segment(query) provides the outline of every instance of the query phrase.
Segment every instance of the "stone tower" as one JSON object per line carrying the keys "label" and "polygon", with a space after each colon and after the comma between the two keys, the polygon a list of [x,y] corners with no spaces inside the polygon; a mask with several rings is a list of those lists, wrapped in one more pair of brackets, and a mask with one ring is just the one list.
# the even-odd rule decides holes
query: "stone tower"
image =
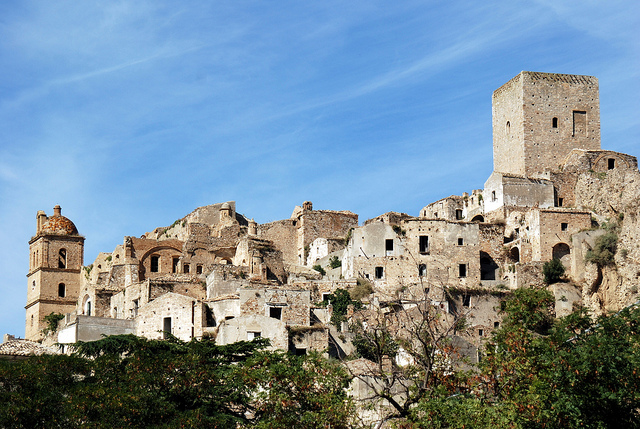
{"label": "stone tower", "polygon": [[587,76],[530,72],[523,71],[493,93],[493,130],[494,172],[530,177],[547,170],[556,170],[572,149],[600,150],[600,126],[598,81],[596,77]]}
{"label": "stone tower", "polygon": [[43,318],[53,312],[64,314],[75,310],[81,284],[81,269],[83,265],[83,255],[84,237],[80,236],[74,223],[62,215],[60,206],[55,206],[53,216],[49,217],[42,211],[37,212],[37,224],[36,235],[29,241],[30,251],[30,260],[28,277],[25,338],[35,341],[41,337],[41,330],[47,325]]}

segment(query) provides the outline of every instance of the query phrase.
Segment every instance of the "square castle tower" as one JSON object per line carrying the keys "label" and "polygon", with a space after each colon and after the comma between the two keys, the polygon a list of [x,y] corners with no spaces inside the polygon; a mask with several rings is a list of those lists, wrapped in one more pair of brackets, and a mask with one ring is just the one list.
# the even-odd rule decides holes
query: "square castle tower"
{"label": "square castle tower", "polygon": [[494,173],[530,177],[545,171],[556,170],[573,149],[600,150],[600,124],[598,79],[591,76],[545,73],[523,71],[494,92],[492,101],[493,127],[493,147]]}

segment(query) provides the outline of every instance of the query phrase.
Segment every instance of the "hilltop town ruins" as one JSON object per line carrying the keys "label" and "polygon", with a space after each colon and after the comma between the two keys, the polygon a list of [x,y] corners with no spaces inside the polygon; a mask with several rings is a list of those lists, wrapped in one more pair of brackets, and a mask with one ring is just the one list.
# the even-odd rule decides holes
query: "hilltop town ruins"
{"label": "hilltop town ruins", "polygon": [[[26,339],[64,344],[98,339],[105,335],[129,333],[156,339],[169,333],[183,340],[210,337],[220,344],[268,336],[273,347],[300,353],[316,350],[339,356],[351,353],[347,326],[330,325],[331,308],[324,299],[338,289],[352,290],[363,283],[371,286],[373,292],[362,300],[377,308],[389,302],[402,306],[408,296],[422,296],[424,301],[450,312],[465,310],[470,328],[462,339],[472,358],[485,337],[500,324],[499,299],[515,287],[543,285],[542,265],[555,257],[563,263],[569,282],[552,285],[558,316],[571,312],[574,304],[583,304],[595,314],[618,310],[638,299],[637,283],[640,276],[640,176],[636,157],[601,149],[598,80],[591,76],[522,72],[493,93],[493,171],[482,189],[451,196],[425,206],[416,216],[391,211],[359,224],[358,215],[347,211],[316,210],[310,201],[295,207],[290,218],[261,225],[237,211],[233,201],[198,208],[169,226],[157,228],[139,237],[124,237],[122,244],[85,267],[83,257],[84,238],[57,205],[51,216],[38,211],[35,235],[31,238],[26,311]],[[606,267],[585,261],[585,254],[605,231],[599,226],[616,221],[619,230],[615,263]],[[65,314],[56,331],[45,338],[46,316],[52,313]],[[311,267],[319,265],[325,272],[324,276]]]}

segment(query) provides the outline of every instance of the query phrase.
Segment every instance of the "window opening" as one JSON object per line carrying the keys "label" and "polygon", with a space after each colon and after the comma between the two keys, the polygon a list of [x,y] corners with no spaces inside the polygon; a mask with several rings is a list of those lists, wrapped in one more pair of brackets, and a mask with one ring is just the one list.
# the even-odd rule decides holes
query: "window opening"
{"label": "window opening", "polygon": [[463,298],[463,306],[465,307],[469,307],[470,305],[470,295],[465,295]]}
{"label": "window opening", "polygon": [[427,268],[426,264],[420,264],[419,267],[419,276],[421,277],[425,277],[427,274]]}
{"label": "window opening", "polygon": [[198,264],[196,267],[196,274],[201,274],[203,273],[203,269],[202,265]]}
{"label": "window opening", "polygon": [[500,324],[501,323],[497,321],[495,322],[494,323],[494,328],[499,328]]}
{"label": "window opening", "polygon": [[32,290],[35,290],[36,284],[36,282],[34,281],[32,281]]}
{"label": "window opening", "polygon": [[558,128],[558,118],[556,117],[555,116],[552,120],[552,128]]}
{"label": "window opening", "polygon": [[176,273],[178,272],[179,258],[177,257],[173,257],[172,260],[172,273]]}
{"label": "window opening", "polygon": [[172,332],[172,324],[171,317],[165,317],[163,320],[163,339],[168,339],[170,335]]}
{"label": "window opening", "polygon": [[138,314],[139,305],[139,301],[140,300],[137,299],[133,300],[133,310],[132,308],[133,315],[135,318]]}
{"label": "window opening", "polygon": [[561,231],[567,231],[568,229],[568,223],[561,223]]}
{"label": "window opening", "polygon": [[67,268],[67,257],[66,248],[65,250],[64,248],[59,250],[58,267],[59,268],[63,269]]}
{"label": "window opening", "polygon": [[66,294],[66,287],[64,283],[60,283],[58,286],[58,296],[64,298]]}
{"label": "window opening", "polygon": [[385,242],[385,250],[389,252],[389,251],[393,251],[393,239],[386,239]]}
{"label": "window opening", "polygon": [[260,338],[261,336],[261,332],[249,331],[247,333],[247,339],[250,341],[256,338]]}
{"label": "window opening", "polygon": [[493,203],[494,202],[496,201],[496,192],[494,191],[492,191],[491,195]]}
{"label": "window opening", "polygon": [[461,209],[456,209],[455,216],[456,214],[456,220],[460,220],[463,219],[463,210]]}
{"label": "window opening", "polygon": [[459,264],[459,277],[466,277],[467,275],[467,265],[465,264]]}
{"label": "window opening", "polygon": [[483,329],[479,329],[478,331],[478,335],[481,337],[482,337],[484,332]]}
{"label": "window opening", "polygon": [[420,236],[419,239],[419,252],[423,254],[425,254],[429,252],[429,240],[428,236]]}
{"label": "window opening", "polygon": [[563,205],[563,198],[559,197],[561,198],[558,198],[558,207],[562,207]]}
{"label": "window opening", "polygon": [[190,264],[186,263],[184,264],[183,265],[183,273],[190,273]]}
{"label": "window opening", "polygon": [[277,307],[271,306],[273,307],[269,307],[269,317],[280,320],[282,319],[282,309],[281,307]]}
{"label": "window opening", "polygon": [[155,256],[151,256],[150,265],[150,271],[153,272],[159,272],[159,256],[153,255]]}
{"label": "window opening", "polygon": [[382,267],[375,267],[375,278],[378,279],[382,279],[384,275],[384,268]]}
{"label": "window opening", "polygon": [[615,167],[615,159],[611,158],[609,158],[608,161],[608,170],[613,170]]}
{"label": "window opening", "polygon": [[458,238],[457,241],[458,245],[461,246],[462,246],[464,242],[463,238]]}

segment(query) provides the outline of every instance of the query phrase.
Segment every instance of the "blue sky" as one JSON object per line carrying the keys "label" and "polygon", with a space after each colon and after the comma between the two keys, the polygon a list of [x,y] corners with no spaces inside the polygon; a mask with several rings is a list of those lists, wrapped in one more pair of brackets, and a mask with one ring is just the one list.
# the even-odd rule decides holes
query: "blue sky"
{"label": "blue sky", "polygon": [[359,214],[362,221],[391,210],[417,215],[422,206],[446,196],[481,188],[492,169],[491,92],[523,70],[592,75],[600,81],[602,147],[638,156],[640,128],[640,4],[636,1],[394,1],[161,1],[8,1],[0,2],[0,224],[2,228],[0,258],[0,333],[24,334],[28,240],[35,234],[35,212],[44,209],[49,216],[57,203],[85,237],[85,264],[90,264],[100,251],[110,251],[128,235],[137,236],[182,217],[199,206],[235,199],[238,211],[262,223],[289,217],[295,205],[310,199],[316,209],[350,210]]}

